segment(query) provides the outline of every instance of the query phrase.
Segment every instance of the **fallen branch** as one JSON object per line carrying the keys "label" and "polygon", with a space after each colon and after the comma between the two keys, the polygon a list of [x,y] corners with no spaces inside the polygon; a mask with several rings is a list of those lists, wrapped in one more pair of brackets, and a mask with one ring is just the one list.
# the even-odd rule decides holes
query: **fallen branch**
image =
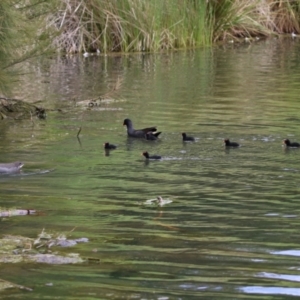
{"label": "fallen branch", "polygon": [[13,287],[29,291],[33,291],[33,289],[28,287],[16,284],[6,280],[0,279],[0,282],[4,283],[8,286],[5,288]]}

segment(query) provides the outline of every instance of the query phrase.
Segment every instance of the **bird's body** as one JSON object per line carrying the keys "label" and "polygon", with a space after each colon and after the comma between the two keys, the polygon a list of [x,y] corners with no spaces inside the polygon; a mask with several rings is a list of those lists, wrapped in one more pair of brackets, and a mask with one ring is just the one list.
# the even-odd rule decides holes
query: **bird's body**
{"label": "bird's body", "polygon": [[107,142],[105,143],[104,144],[104,149],[107,150],[112,150],[117,148],[117,146],[109,143]]}
{"label": "bird's body", "polygon": [[286,147],[291,147],[296,148],[300,147],[300,144],[297,142],[292,142],[288,139],[284,139],[283,142],[283,143],[285,146]]}
{"label": "bird's body", "polygon": [[157,140],[159,135],[161,132],[156,132],[154,133],[150,131],[145,134],[145,139],[148,140]]}
{"label": "bird's body", "polygon": [[191,136],[187,136],[186,133],[182,133],[183,141],[195,141],[195,138]]}
{"label": "bird's body", "polygon": [[[137,129],[139,130],[134,129],[133,126],[132,121],[129,119],[125,119],[123,123],[123,125],[126,125],[127,129],[127,134],[129,137],[140,138],[145,138],[145,135],[149,132],[155,132],[157,131],[156,127],[152,127],[141,129]],[[156,133],[158,137],[158,135],[161,133]]]}
{"label": "bird's body", "polygon": [[230,140],[228,139],[224,139],[225,148],[226,147],[231,147],[235,148],[240,146],[238,143],[234,142],[230,142]]}
{"label": "bird's body", "polygon": [[161,159],[161,156],[157,155],[148,155],[150,154],[146,151],[141,154],[147,159],[157,160]]}
{"label": "bird's body", "polygon": [[0,166],[0,173],[16,173],[20,172],[20,170],[23,166],[24,164],[21,162],[14,162],[10,163],[1,163]]}

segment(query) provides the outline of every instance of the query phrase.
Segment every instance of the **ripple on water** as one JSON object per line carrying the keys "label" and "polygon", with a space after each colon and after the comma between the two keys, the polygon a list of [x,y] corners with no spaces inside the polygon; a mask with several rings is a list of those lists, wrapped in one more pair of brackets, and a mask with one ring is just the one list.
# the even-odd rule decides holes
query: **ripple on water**
{"label": "ripple on water", "polygon": [[[69,113],[50,112],[47,121],[19,122],[8,128],[8,122],[1,122],[1,156],[4,161],[24,160],[34,166],[40,163],[44,169],[56,168],[51,174],[1,178],[0,201],[3,207],[28,207],[44,211],[43,215],[25,218],[21,221],[10,218],[2,228],[3,233],[14,233],[32,236],[37,228],[70,232],[88,237],[91,242],[75,249],[86,257],[95,256],[101,260],[100,266],[92,263],[61,268],[37,267],[18,265],[6,267],[10,280],[38,287],[41,299],[49,296],[49,288],[41,289],[46,282],[53,282],[52,293],[66,299],[82,297],[113,299],[137,298],[142,299],[195,299],[250,298],[265,299],[278,295],[300,295],[298,271],[292,268],[299,265],[298,234],[300,224],[298,150],[282,149],[282,140],[290,136],[299,137],[300,104],[299,97],[300,70],[299,61],[300,40],[285,44],[269,39],[265,42],[240,45],[226,51],[216,48],[141,55],[91,57],[82,62],[75,57],[48,61],[46,67],[39,65],[25,72],[32,84],[31,93],[25,88],[19,91],[24,99],[55,99],[47,107],[61,107],[64,101]],[[103,104],[106,111],[69,109],[70,99],[93,99],[109,89],[118,77],[124,78],[120,96],[129,101]],[[122,122],[127,117],[131,117],[137,128],[156,125],[162,133],[159,141],[153,142],[127,138]],[[162,208],[144,204],[146,200],[157,195],[168,195],[172,202]],[[140,156],[143,151],[163,156],[162,161],[146,163]],[[105,157],[102,146],[103,142],[111,142],[118,145],[118,149]],[[241,143],[243,147],[228,150],[223,147],[224,138]],[[198,138],[195,143],[183,143],[181,135],[184,131]],[[43,71],[52,80],[47,84],[37,84]],[[82,124],[81,143],[76,138],[76,133]]]}

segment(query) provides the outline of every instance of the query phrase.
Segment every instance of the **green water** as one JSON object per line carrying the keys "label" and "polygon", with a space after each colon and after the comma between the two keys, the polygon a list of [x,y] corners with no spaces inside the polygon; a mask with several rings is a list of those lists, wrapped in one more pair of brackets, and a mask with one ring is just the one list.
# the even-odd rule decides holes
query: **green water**
{"label": "green water", "polygon": [[[1,234],[23,235],[34,238],[43,230],[70,233],[70,238],[86,237],[90,242],[70,248],[52,248],[59,253],[79,253],[81,257],[94,259],[78,265],[52,265],[35,263],[1,264],[0,278],[32,288],[32,292],[14,289],[1,292],[0,299],[200,299],[284,299],[300,296],[299,233],[300,222],[299,149],[283,150],[282,139],[300,140],[299,128],[300,114],[300,40],[271,40],[245,45],[160,54],[137,54],[122,56],[96,56],[83,59],[78,57],[46,59],[24,66],[29,75],[15,87],[16,96],[32,100],[43,100],[42,104],[49,109],[62,108],[63,112],[49,111],[47,120],[4,121],[0,122],[0,162],[24,161],[24,176],[1,177],[0,206],[39,210],[36,216],[11,217],[1,220]],[[156,125],[162,133],[158,142],[128,139],[123,124],[124,118],[131,118],[136,128]],[[110,98],[123,101],[113,102],[91,110],[83,110],[75,106],[76,102],[97,97],[112,89],[118,79],[122,81],[121,89]],[[174,201],[164,206],[144,205],[145,201],[159,195]],[[141,155],[143,151],[164,156],[162,160],[146,163]],[[225,150],[223,146],[224,137],[242,144],[238,149]],[[103,142],[117,143],[118,148],[106,156],[103,150]],[[195,143],[183,143],[181,139],[182,131],[197,138]],[[25,175],[47,169],[55,169],[47,174]],[[76,137],[79,127],[83,127],[78,141]]]}

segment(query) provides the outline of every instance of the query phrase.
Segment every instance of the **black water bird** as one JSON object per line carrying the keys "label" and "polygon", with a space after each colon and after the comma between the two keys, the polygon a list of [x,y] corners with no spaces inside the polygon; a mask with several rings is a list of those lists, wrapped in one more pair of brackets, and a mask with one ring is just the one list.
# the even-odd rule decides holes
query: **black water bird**
{"label": "black water bird", "polygon": [[148,155],[150,154],[146,151],[141,154],[147,159],[156,160],[158,160],[162,158],[162,157],[158,155]]}
{"label": "black water bird", "polygon": [[112,150],[117,148],[117,146],[113,144],[111,144],[108,142],[107,142],[102,145],[104,145],[104,149],[107,150]]}
{"label": "black water bird", "polygon": [[296,148],[300,147],[300,144],[297,142],[292,142],[288,139],[285,139],[284,138],[283,143],[285,146],[286,147],[292,147]]}
{"label": "black water bird", "polygon": [[157,140],[160,133],[161,135],[161,132],[154,132],[154,133],[150,131],[145,134],[145,139],[148,140]]}
{"label": "black water bird", "polygon": [[186,133],[182,133],[183,141],[195,141],[195,138],[191,136],[187,136],[187,134]]}
{"label": "black water bird", "polygon": [[[132,122],[130,119],[126,119],[123,121],[123,125],[126,125],[127,129],[127,133],[129,137],[140,138],[145,138],[145,135],[149,132],[155,132],[157,131],[156,127],[150,127],[142,129],[137,129],[139,130],[134,129],[133,126]],[[158,137],[158,135],[161,133],[156,133]]]}
{"label": "black water bird", "polygon": [[234,142],[230,142],[230,140],[228,139],[224,139],[225,148],[226,147],[231,147],[235,148],[240,146],[238,143]]}

